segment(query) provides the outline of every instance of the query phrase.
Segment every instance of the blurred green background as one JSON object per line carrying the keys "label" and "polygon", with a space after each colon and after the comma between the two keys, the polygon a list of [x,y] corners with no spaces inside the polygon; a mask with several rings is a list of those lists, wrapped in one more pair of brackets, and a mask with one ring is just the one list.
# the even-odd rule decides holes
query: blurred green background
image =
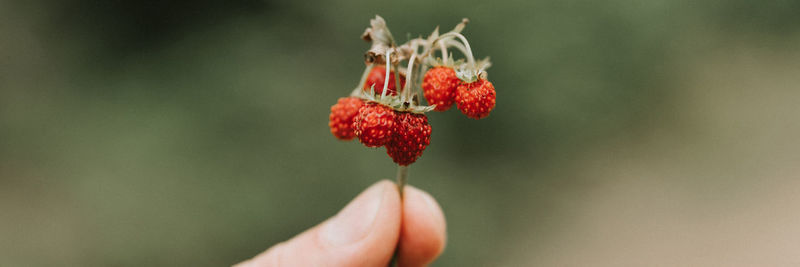
{"label": "blurred green background", "polygon": [[456,110],[428,115],[433,126],[432,142],[421,159],[410,168],[410,183],[431,193],[441,203],[448,220],[448,246],[435,266],[781,265],[800,262],[800,130],[800,1],[318,1],[0,1],[0,266],[220,266],[239,262],[330,217],[362,190],[379,179],[394,178],[395,167],[384,151],[334,139],[327,126],[329,107],[353,88],[363,69],[363,53],[369,45],[358,38],[375,14],[383,15],[397,40],[428,34],[437,24],[448,30],[465,16],[471,20],[465,31],[477,57],[491,56],[494,63],[489,77],[498,91],[497,107],[486,120],[468,120]]}

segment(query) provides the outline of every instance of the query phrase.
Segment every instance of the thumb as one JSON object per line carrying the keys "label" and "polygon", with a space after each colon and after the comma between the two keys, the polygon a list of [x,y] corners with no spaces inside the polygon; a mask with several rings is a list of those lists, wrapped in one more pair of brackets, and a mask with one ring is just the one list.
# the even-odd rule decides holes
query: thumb
{"label": "thumb", "polygon": [[393,183],[384,180],[373,185],[359,195],[335,216],[297,236],[288,241],[276,245],[252,259],[237,266],[385,266],[389,263],[398,241],[401,222],[401,204],[399,194],[396,187]]}

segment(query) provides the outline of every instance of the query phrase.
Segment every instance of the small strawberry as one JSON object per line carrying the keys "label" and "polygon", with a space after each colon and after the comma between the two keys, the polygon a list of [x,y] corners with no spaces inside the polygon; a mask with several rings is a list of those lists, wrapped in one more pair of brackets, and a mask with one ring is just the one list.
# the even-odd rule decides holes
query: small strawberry
{"label": "small strawberry", "polygon": [[390,140],[395,121],[395,113],[392,108],[376,103],[368,103],[360,108],[357,115],[354,120],[353,127],[355,134],[363,144],[369,147],[377,147],[382,146]]}
{"label": "small strawberry", "polygon": [[422,87],[424,91],[424,96],[430,105],[436,104],[435,111],[445,111],[449,109],[455,101],[456,89],[460,83],[455,71],[452,68],[441,66],[428,70],[423,79]]}
{"label": "small strawberry", "polygon": [[329,126],[332,134],[337,138],[343,140],[352,140],[355,136],[354,130],[352,127],[354,119],[358,113],[358,111],[364,104],[363,100],[355,97],[343,97],[338,99],[337,103],[331,107],[331,112],[329,116]]}
{"label": "small strawberry", "polygon": [[428,123],[427,117],[423,114],[418,114],[406,112],[398,112],[395,121],[394,132],[390,141],[386,145],[388,155],[392,158],[394,162],[400,165],[405,166],[415,162],[422,154],[425,149],[430,143],[432,128]]}
{"label": "small strawberry", "polygon": [[[379,95],[382,94],[385,81],[386,68],[382,66],[375,66],[369,73],[363,88],[364,92],[369,92],[371,87],[374,86],[375,93]],[[394,72],[390,73],[387,95],[397,95],[396,85],[395,81]],[[401,87],[405,87],[405,76],[401,74],[400,77],[400,81]]]}
{"label": "small strawberry", "polygon": [[480,119],[489,115],[496,103],[496,92],[492,83],[484,79],[478,79],[477,81],[470,83],[466,83],[462,82],[457,88],[456,101],[458,109],[469,118]]}

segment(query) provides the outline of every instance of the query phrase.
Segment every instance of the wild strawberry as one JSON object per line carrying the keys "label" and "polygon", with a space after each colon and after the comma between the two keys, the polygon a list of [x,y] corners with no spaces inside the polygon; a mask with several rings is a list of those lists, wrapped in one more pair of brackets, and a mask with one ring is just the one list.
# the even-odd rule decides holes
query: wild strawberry
{"label": "wild strawberry", "polygon": [[392,108],[375,103],[368,103],[360,108],[357,115],[354,120],[353,127],[355,134],[363,144],[369,147],[377,147],[382,146],[388,142],[392,135],[395,119],[395,113]]}
{"label": "wild strawberry", "polygon": [[428,70],[423,79],[422,87],[424,91],[424,96],[430,105],[436,104],[435,111],[446,111],[451,107],[455,100],[456,92],[459,82],[459,80],[455,72],[452,68],[440,66]]}
{"label": "wild strawberry", "polygon": [[489,115],[496,103],[496,92],[492,83],[484,79],[478,79],[477,81],[470,83],[461,83],[457,88],[456,101],[458,109],[468,117],[475,119],[480,119]]}
{"label": "wild strawberry", "polygon": [[329,126],[332,134],[337,138],[343,140],[352,140],[355,136],[354,130],[352,127],[354,119],[358,113],[358,111],[364,104],[363,100],[355,97],[343,97],[338,99],[337,103],[331,107],[331,112],[329,116]]}
{"label": "wild strawberry", "polygon": [[394,131],[390,142],[386,144],[387,154],[392,158],[394,162],[400,165],[405,166],[415,162],[422,154],[425,149],[430,143],[430,139],[432,128],[428,123],[427,117],[423,114],[419,114],[404,112],[400,112],[396,115]]}
{"label": "wild strawberry", "polygon": [[[379,95],[382,94],[385,81],[386,68],[382,66],[374,66],[370,72],[363,87],[364,91],[369,92],[371,87],[374,86],[375,93]],[[396,85],[395,81],[394,72],[390,73],[387,95],[397,95]],[[401,74],[400,76],[401,80],[400,81],[401,87],[405,87],[405,76]]]}

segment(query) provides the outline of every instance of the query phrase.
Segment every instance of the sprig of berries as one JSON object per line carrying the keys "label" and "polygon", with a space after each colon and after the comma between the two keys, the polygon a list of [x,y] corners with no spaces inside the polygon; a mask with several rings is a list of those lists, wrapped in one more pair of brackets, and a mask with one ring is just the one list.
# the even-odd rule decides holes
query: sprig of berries
{"label": "sprig of berries", "polygon": [[[430,144],[432,128],[425,113],[431,111],[446,111],[456,104],[459,110],[469,118],[480,119],[487,117],[496,105],[496,92],[492,83],[488,81],[486,70],[491,64],[488,58],[475,62],[468,40],[460,33],[469,21],[465,18],[453,30],[440,35],[438,26],[427,38],[416,38],[398,46],[382,17],[376,16],[362,35],[362,39],[373,43],[365,55],[366,67],[358,84],[348,97],[342,97],[330,108],[329,127],[335,137],[342,140],[350,140],[356,137],[367,147],[385,147],[388,155],[398,166],[397,181],[401,198],[407,178],[408,166],[416,161]],[[457,48],[467,59],[454,60],[447,48]],[[429,106],[420,105],[419,99],[421,93]],[[440,52],[441,58],[432,58],[436,50]],[[407,67],[403,69],[400,64],[407,61]]]}
{"label": "sprig of berries", "polygon": [[[487,80],[486,69],[491,65],[488,58],[476,62],[466,38],[460,33],[469,21],[465,19],[452,30],[440,35],[438,26],[427,38],[416,38],[398,46],[382,17],[375,16],[361,38],[373,43],[365,55],[366,67],[360,81],[349,97],[342,97],[331,108],[329,127],[335,137],[342,140],[350,140],[356,137],[367,147],[385,147],[388,155],[399,165],[398,178],[404,183],[406,175],[405,167],[413,163],[419,158],[430,143],[432,128],[425,113],[431,111],[447,111],[454,103],[468,118],[479,119],[487,117],[496,105],[496,92],[492,83]],[[453,55],[448,53],[449,47],[459,50],[467,59],[453,60]],[[418,100],[421,93],[429,106],[421,105]],[[437,50],[442,58],[432,58]],[[406,68],[400,67],[404,60],[407,64]]]}

